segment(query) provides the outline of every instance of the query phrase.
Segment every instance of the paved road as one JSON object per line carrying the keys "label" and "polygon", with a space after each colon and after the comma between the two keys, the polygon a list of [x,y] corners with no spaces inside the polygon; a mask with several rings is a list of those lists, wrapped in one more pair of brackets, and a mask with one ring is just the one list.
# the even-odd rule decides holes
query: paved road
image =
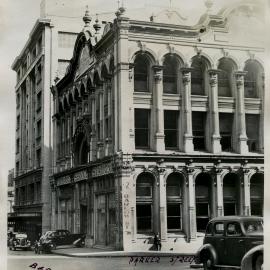
{"label": "paved road", "polygon": [[[37,255],[32,251],[8,251],[8,265],[7,270],[29,270],[33,269],[40,270],[104,270],[108,269],[111,270],[141,270],[145,269],[150,270],[166,269],[175,270],[185,270],[190,269],[189,263],[185,262],[180,262],[180,260],[173,259],[169,257],[164,257],[140,258],[136,259],[136,258],[123,257],[119,258],[86,258],[68,257],[52,255],[51,254]],[[39,269],[38,267],[44,267]]]}

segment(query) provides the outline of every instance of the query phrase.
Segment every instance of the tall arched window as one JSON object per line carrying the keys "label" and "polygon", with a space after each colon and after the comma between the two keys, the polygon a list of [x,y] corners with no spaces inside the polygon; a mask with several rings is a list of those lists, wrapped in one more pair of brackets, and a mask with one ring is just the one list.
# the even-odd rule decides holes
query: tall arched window
{"label": "tall arched window", "polygon": [[226,174],[223,180],[223,193],[224,211],[224,215],[237,215],[239,207],[239,203],[237,199],[238,199],[240,195],[239,192],[240,187],[239,186],[239,178],[236,174],[232,173],[227,173],[229,174]]}
{"label": "tall arched window", "polygon": [[260,70],[262,73],[262,71],[259,65],[256,61],[248,61],[244,69],[247,73],[245,76],[244,81],[244,90],[245,88],[244,94],[246,98],[257,98],[258,96],[258,86]]}
{"label": "tall arched window", "polygon": [[140,54],[136,56],[134,63],[134,91],[139,92],[149,92],[149,85],[148,81],[149,75],[149,61],[145,55],[142,55]]}
{"label": "tall arched window", "polygon": [[261,216],[263,215],[264,191],[264,175],[261,173],[256,173],[251,177],[250,182],[250,191],[251,211],[251,215],[257,215]]}
{"label": "tall arched window", "polygon": [[173,55],[170,55],[166,56],[164,61],[163,64],[163,89],[164,93],[174,94],[177,93],[177,77],[178,63],[176,59]]}
{"label": "tall arched window", "polygon": [[75,159],[74,162],[76,166],[86,164],[88,163],[88,157],[89,147],[86,139],[84,133],[78,133],[75,138],[74,158]]}
{"label": "tall arched window", "polygon": [[168,231],[178,231],[182,230],[182,195],[183,197],[182,186],[183,180],[182,175],[181,175],[177,173],[173,173],[168,176],[167,181],[166,187],[167,205],[167,227]]}
{"label": "tall arched window", "polygon": [[218,95],[221,96],[230,97],[232,96],[231,85],[231,77],[233,69],[233,65],[231,60],[224,58],[222,58],[219,62],[218,68],[220,71],[220,73],[218,75]]}
{"label": "tall arched window", "polygon": [[202,57],[195,57],[192,62],[192,63],[191,67],[193,68],[191,72],[191,94],[194,95],[205,95],[204,74],[204,72],[206,68],[206,66],[205,62]]}
{"label": "tall arched window", "polygon": [[139,233],[142,232],[152,232],[153,230],[153,192],[154,194],[153,189],[154,177],[149,173],[143,173],[138,176],[136,184],[136,206],[137,226],[137,230]]}
{"label": "tall arched window", "polygon": [[211,215],[211,208],[212,194],[211,181],[211,177],[209,174],[205,173],[200,173],[196,178],[195,182],[195,186],[196,208],[196,215],[197,231],[205,231],[206,227],[207,224],[210,219]]}

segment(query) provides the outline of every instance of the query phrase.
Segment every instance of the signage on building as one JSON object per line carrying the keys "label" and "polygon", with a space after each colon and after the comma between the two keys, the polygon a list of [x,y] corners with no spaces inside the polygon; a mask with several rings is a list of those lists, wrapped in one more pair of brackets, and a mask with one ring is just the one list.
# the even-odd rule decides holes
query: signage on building
{"label": "signage on building", "polygon": [[84,170],[82,171],[76,172],[74,175],[74,182],[78,182],[79,181],[88,179],[88,175],[86,170]]}
{"label": "signage on building", "polygon": [[57,179],[57,186],[59,186],[71,183],[71,177],[68,175],[61,177]]}
{"label": "signage on building", "polygon": [[113,173],[113,165],[111,161],[110,163],[102,164],[98,166],[93,168],[91,174],[92,177],[97,177]]}

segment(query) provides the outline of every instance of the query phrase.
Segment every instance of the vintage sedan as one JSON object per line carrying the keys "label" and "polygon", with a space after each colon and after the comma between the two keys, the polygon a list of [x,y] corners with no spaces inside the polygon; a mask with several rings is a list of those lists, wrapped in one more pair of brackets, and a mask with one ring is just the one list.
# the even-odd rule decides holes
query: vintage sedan
{"label": "vintage sedan", "polygon": [[40,237],[39,241],[36,241],[34,249],[35,253],[48,252],[49,252],[53,249],[56,249],[57,246],[70,245],[72,245],[78,247],[83,247],[85,244],[85,235],[83,234],[73,234],[71,233],[67,230],[57,230],[53,231],[48,231]]}
{"label": "vintage sedan", "polygon": [[28,239],[27,234],[23,233],[19,233],[15,232],[16,233],[13,233],[9,240],[9,249],[12,250],[20,249],[25,250],[30,250],[31,248],[31,243]]}
{"label": "vintage sedan", "polygon": [[252,255],[251,262],[251,268],[246,268],[248,269],[257,270],[262,269],[263,261],[263,249],[257,247],[263,245],[263,218],[252,216],[227,216],[223,217],[218,217],[213,219],[208,223],[204,239],[203,246],[198,251],[196,255],[196,262],[203,264],[204,269],[228,268],[241,269],[241,263],[243,266],[245,256],[249,251]]}

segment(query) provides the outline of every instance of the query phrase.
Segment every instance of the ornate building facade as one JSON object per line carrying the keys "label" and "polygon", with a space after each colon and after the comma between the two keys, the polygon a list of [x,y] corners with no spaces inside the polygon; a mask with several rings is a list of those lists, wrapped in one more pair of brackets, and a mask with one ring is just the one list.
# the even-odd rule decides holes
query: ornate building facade
{"label": "ornate building facade", "polygon": [[162,12],[146,21],[131,19],[122,7],[117,11],[115,20],[102,28],[96,20],[93,31],[88,11],[84,17],[85,27],[77,38],[71,63],[64,77],[52,89],[54,97],[54,114],[53,119],[55,144],[54,148],[55,172],[51,179],[52,195],[52,227],[87,233],[87,245],[128,250],[151,250],[154,234],[160,233],[163,250],[181,251],[201,241],[207,222],[213,217],[223,215],[263,215],[264,161],[263,151],[264,87],[264,52],[258,27],[262,26],[262,5],[250,3],[239,3],[212,14],[209,8],[196,25],[186,25],[178,11],[171,9]]}

